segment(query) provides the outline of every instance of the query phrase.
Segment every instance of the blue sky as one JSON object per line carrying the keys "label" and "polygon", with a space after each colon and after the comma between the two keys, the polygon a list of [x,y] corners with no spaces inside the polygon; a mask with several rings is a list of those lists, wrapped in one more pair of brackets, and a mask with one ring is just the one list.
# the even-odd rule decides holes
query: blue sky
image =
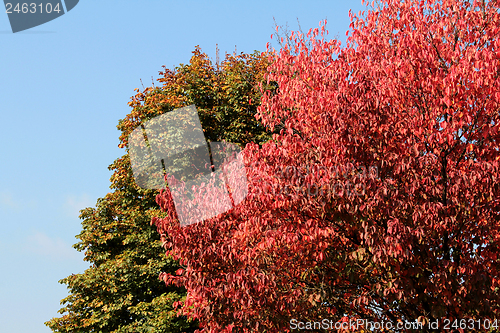
{"label": "blue sky", "polygon": [[46,24],[15,34],[11,32],[7,14],[0,12],[0,114],[1,118],[0,143],[0,333],[51,332],[42,323],[57,315],[60,300],[67,295],[66,287],[57,281],[73,273],[83,272],[89,265],[83,261],[83,255],[72,248],[80,229],[79,210],[91,206],[109,191],[111,173],[106,167],[125,152],[117,147],[119,134],[116,125],[130,110],[128,103],[136,88],[151,85],[152,77],[156,80],[163,64],[172,69],[181,63],[187,63],[197,44],[213,59],[217,43],[222,57],[234,51],[250,53],[255,50],[264,51],[275,29],[273,17],[278,25],[288,25],[291,30],[297,30],[297,17],[304,31],[318,27],[319,21],[327,18],[331,38],[338,36],[343,43],[349,26],[348,9],[356,13],[365,8],[359,0],[329,1],[136,1],[81,1],[72,11]]}

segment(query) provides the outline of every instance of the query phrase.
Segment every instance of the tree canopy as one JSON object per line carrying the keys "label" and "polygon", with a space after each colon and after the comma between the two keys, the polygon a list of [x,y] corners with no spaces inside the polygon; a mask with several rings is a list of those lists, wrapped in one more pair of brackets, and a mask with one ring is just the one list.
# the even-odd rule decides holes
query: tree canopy
{"label": "tree canopy", "polygon": [[271,64],[266,82],[276,81],[278,88],[272,91],[263,86],[263,98],[257,114],[264,125],[274,129],[279,123],[283,127],[273,140],[262,145],[248,144],[242,153],[246,162],[249,191],[245,201],[230,211],[213,218],[185,227],[180,227],[168,188],[158,195],[157,201],[166,217],[153,217],[169,255],[179,260],[182,268],[175,272],[165,272],[162,277],[168,286],[184,286],[187,290],[187,300],[177,304],[184,315],[198,320],[205,332],[282,332],[291,330],[291,320],[314,321],[360,318],[389,323],[395,332],[398,323],[418,320],[425,324],[420,331],[431,331],[429,323],[440,321],[440,330],[444,327],[443,319],[472,321],[474,330],[485,330],[484,320],[495,321],[500,313],[500,257],[499,145],[500,61],[499,44],[500,20],[499,1],[402,1],[382,0],[378,7],[367,11],[366,15],[353,15],[347,45],[342,47],[337,40],[327,40],[325,26],[312,30],[306,36],[293,32],[281,50],[269,53]]}

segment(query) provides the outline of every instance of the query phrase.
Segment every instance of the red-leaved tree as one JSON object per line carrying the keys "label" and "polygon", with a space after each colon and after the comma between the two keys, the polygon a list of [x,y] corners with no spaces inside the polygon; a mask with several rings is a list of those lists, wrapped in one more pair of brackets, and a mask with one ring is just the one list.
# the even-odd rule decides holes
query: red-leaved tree
{"label": "red-leaved tree", "polygon": [[168,253],[179,259],[184,268],[175,275],[163,275],[165,283],[186,286],[188,295],[182,310],[184,314],[199,319],[202,327],[211,332],[283,332],[291,329],[296,322],[330,320],[334,322],[355,318],[390,323],[395,330],[400,322],[419,320],[425,324],[421,331],[431,330],[429,324],[439,320],[441,330],[448,320],[468,320],[457,329],[478,329],[488,319],[500,318],[500,273],[499,128],[500,82],[499,1],[401,1],[383,0],[378,7],[368,11],[365,16],[353,16],[348,45],[342,48],[337,40],[326,40],[324,25],[305,36],[293,32],[280,51],[272,54],[268,83],[276,82],[278,88],[264,93],[258,116],[264,125],[271,128],[282,127],[281,133],[262,146],[248,144],[243,152],[249,185],[249,194],[243,202],[230,211],[211,219],[185,227],[180,227],[169,191],[162,191],[156,201],[170,217],[153,220],[162,236]]}

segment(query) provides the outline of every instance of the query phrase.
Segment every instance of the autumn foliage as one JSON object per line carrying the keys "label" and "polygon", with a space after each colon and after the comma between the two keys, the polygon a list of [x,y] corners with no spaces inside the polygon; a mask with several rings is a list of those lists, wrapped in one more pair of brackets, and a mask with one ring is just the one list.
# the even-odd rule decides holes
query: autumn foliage
{"label": "autumn foliage", "polygon": [[279,89],[269,92],[265,86],[258,117],[267,128],[284,128],[264,145],[248,144],[243,152],[249,183],[249,194],[241,204],[221,216],[180,228],[169,192],[163,190],[156,200],[168,217],[154,219],[169,255],[180,260],[182,270],[162,276],[167,285],[184,286],[188,292],[186,302],[178,305],[184,314],[200,320],[201,327],[210,332],[283,332],[290,329],[290,320],[317,321],[326,318],[338,321],[348,318],[364,318],[388,322],[466,319],[494,319],[500,316],[500,275],[499,128],[500,82],[499,1],[397,1],[385,0],[364,15],[353,15],[347,45],[342,48],[338,40],[327,40],[325,26],[312,30],[305,36],[294,32],[279,51],[271,52],[268,83],[276,82]]}

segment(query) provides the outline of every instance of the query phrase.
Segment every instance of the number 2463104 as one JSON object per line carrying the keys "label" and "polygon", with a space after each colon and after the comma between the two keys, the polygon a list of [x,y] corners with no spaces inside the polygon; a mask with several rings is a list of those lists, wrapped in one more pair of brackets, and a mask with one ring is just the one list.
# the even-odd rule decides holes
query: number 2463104
{"label": "number 2463104", "polygon": [[19,13],[27,14],[31,13],[33,14],[36,13],[50,13],[55,12],[59,13],[61,10],[59,2],[55,6],[48,2],[49,3],[21,3],[23,4],[17,3],[14,7],[12,3],[6,3],[6,14]]}

